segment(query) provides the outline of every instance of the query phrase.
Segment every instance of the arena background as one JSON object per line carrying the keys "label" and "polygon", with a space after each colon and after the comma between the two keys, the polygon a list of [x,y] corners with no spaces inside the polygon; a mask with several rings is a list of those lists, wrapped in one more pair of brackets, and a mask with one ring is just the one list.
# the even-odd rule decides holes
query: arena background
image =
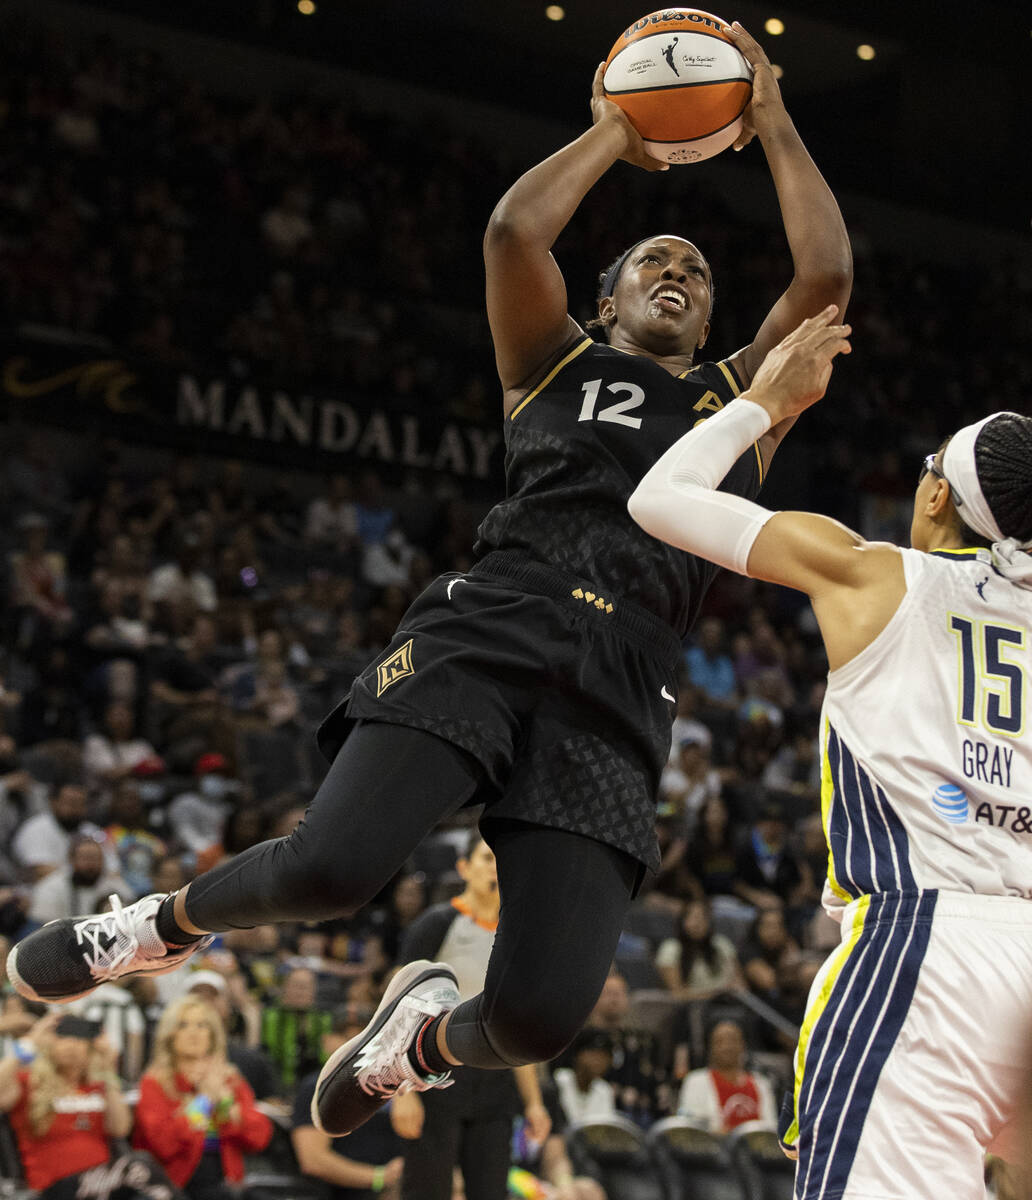
{"label": "arena background", "polygon": [[[312,730],[359,669],[380,651],[409,600],[435,571],[468,566],[477,520],[502,489],[500,412],[482,300],[481,236],[493,204],[518,174],[585,127],[593,68],[640,8],[623,0],[568,0],[563,21],[546,20],[543,2],[452,0],[402,7],[317,1],[310,16],[285,0],[155,3],[6,0],[0,7],[0,375],[3,595],[0,691],[0,933],[17,939],[38,917],[32,821],[65,783],[86,785],[86,812],[132,893],[190,874],[293,822],[322,775]],[[728,7],[768,48],[796,126],[837,194],[855,247],[854,354],[838,364],[830,392],[779,451],[763,496],[769,507],[814,507],[878,537],[905,540],[919,462],[953,427],[999,408],[1028,412],[1031,278],[1027,84],[1030,26],[1018,4],[793,3]],[[723,577],[706,602],[708,645],[686,644],[681,734],[706,748],[702,767],[674,747],[659,818],[665,846],[692,833],[685,797],[721,793],[736,847],[772,802],[783,813],[791,853],[819,883],[813,744],[825,661],[807,605],[781,590]],[[746,341],[789,275],[773,192],[758,146],[654,178],[618,163],[585,203],[556,248],[578,319],[590,317],[597,271],[643,230],[668,227],[694,238],[712,261],[719,296],[708,354],[725,355]],[[223,966],[267,1012],[281,1013],[284,974],[315,966],[318,1011],[374,1002],[411,913],[397,897],[408,889],[422,904],[454,895],[462,828],[441,831],[361,920],[224,947]],[[692,889],[672,868],[635,913],[619,961],[633,1000],[621,1030],[645,1029],[650,1073],[619,1082],[622,1109],[643,1127],[673,1109],[684,1070],[704,1065],[711,1001],[665,995],[656,959]],[[715,903],[718,928],[734,941],[747,987],[721,1002],[746,1025],[752,1062],[783,1082],[806,981],[827,946],[812,886],[786,901],[787,943],[766,949],[740,909]],[[169,713],[159,684],[183,679],[184,656],[216,690],[215,707]],[[113,768],[109,705],[124,702],[147,752],[125,773]],[[279,1074],[273,1096],[290,1097],[296,1064],[278,1029],[260,1034]],[[172,594],[167,566],[187,544],[210,584]],[[317,512],[335,473],[347,517],[339,527]],[[169,992],[133,997],[150,1032]],[[143,806],[134,828],[111,806],[120,788]],[[209,773],[225,780],[219,802],[204,806],[199,779]],[[749,969],[751,954],[775,959],[775,984]],[[731,684],[718,695],[709,666],[727,661]],[[18,1157],[5,1142],[4,1177],[19,1179]],[[787,27],[779,38],[762,32],[773,15]],[[296,1171],[284,1142],[276,1168]],[[141,1063],[122,1060],[130,1085]]]}

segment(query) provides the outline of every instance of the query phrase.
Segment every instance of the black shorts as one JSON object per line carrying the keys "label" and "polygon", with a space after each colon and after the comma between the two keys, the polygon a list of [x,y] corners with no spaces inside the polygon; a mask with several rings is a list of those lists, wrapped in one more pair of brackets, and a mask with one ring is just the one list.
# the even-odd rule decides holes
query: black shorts
{"label": "black shorts", "polygon": [[346,699],[327,717],[319,731],[319,748],[332,761],[356,720],[383,721],[427,730],[466,750],[480,762],[492,789],[476,799],[489,805],[484,816],[520,820],[582,834],[622,850],[655,872],[659,863],[654,824],[659,777],[669,754],[681,645],[675,632],[646,610],[599,591],[599,586],[508,553],[493,553],[468,573],[439,576],[412,604],[386,652],[357,677]]}

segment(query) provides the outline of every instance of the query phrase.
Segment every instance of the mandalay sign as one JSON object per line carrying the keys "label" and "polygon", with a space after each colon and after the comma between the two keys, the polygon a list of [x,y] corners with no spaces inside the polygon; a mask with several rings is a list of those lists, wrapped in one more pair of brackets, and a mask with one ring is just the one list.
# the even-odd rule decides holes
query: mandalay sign
{"label": "mandalay sign", "polygon": [[156,442],[196,452],[258,458],[331,469],[343,459],[428,469],[476,480],[500,480],[502,473],[502,435],[500,429],[457,419],[428,408],[417,411],[397,410],[373,399],[336,395],[318,388],[295,393],[280,388],[230,380],[215,374],[164,368],[82,347],[21,338],[5,345],[0,368],[0,401],[5,419],[62,425],[134,440]]}

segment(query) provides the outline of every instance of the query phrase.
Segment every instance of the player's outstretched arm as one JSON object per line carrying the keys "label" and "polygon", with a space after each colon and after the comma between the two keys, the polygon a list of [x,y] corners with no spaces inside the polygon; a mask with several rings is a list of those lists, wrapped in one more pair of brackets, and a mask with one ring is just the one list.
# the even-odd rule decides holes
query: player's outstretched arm
{"label": "player's outstretched arm", "polygon": [[[725,31],[754,69],[753,92],[742,135],[735,144],[736,150],[757,136],[762,144],[774,182],[793,264],[793,279],[764,320],[752,343],[733,357],[736,368],[747,387],[767,353],[805,318],[829,304],[836,304],[841,318],[852,288],[852,254],[846,228],[835,197],[807,151],[786,110],[766,53],[737,21]],[[770,436],[771,450],[776,440]]]}
{"label": "player's outstretched arm", "polygon": [[591,101],[593,124],[583,135],[524,174],[500,200],[490,219],[484,241],[488,316],[495,348],[497,366],[503,390],[520,388],[580,329],[568,315],[565,283],[550,249],[592,186],[619,158],[650,170],[664,170],[667,166],[647,154],[641,139],[620,109],[603,95],[601,65],[594,79]]}
{"label": "player's outstretched arm", "polygon": [[848,352],[848,326],[832,325],[834,305],[804,322],[769,353],[748,391],[677,441],[647,473],[627,503],[632,517],[653,536],[740,573],[795,588],[811,595],[832,667],[849,660],[880,631],[897,608],[905,589],[900,555],[894,547],[868,543],[840,523],[818,514],[795,512],[774,513],[746,499],[716,490],[737,457],[774,425],[792,419],[824,395],[836,355]]}

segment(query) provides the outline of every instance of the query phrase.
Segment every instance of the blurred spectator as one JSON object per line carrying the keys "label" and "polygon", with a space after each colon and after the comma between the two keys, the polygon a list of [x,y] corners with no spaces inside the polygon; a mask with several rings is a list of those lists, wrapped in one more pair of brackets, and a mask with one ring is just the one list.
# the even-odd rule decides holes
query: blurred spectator
{"label": "blurred spectator", "polygon": [[277,629],[268,629],[259,634],[256,645],[257,653],[254,663],[241,664],[228,670],[221,680],[221,686],[228,694],[233,708],[250,724],[257,728],[273,729],[296,721],[300,710],[300,695],[289,681],[283,636]]}
{"label": "blurred spectator", "polygon": [[147,588],[147,595],[150,602],[165,609],[182,608],[189,612],[212,613],[218,605],[214,584],[210,576],[201,569],[201,542],[197,533],[187,530],[181,534],[174,561],[158,567],[151,573]]}
{"label": "blurred spectator", "polygon": [[122,876],[136,899],[154,890],[154,877],[156,865],[165,855],[165,844],[149,829],[145,815],[139,785],[135,779],[123,779],[114,788],[108,810],[108,823],[105,832],[109,846],[113,847],[119,863]]}
{"label": "blurred spectator", "polygon": [[77,834],[71,839],[67,862],[50,872],[33,886],[28,915],[30,920],[40,924],[85,913],[103,911],[102,902],[113,892],[128,904],[137,897],[121,874],[108,873],[102,841],[92,834]]}
{"label": "blurred spectator", "polygon": [[195,790],[184,791],[175,797],[168,807],[167,817],[170,833],[178,844],[198,856],[221,845],[226,821],[232,811],[240,786],[233,776],[228,759],[216,752],[208,752],[199,756],[194,763]]}
{"label": "blurred spectator", "polygon": [[361,915],[362,928],[380,937],[385,953],[392,962],[397,961],[402,939],[411,925],[427,907],[429,899],[428,883],[422,871],[398,876],[384,905],[365,910]]}
{"label": "blurred spectator", "polygon": [[304,534],[305,541],[311,548],[327,550],[339,555],[346,555],[353,551],[358,543],[358,531],[357,510],[353,500],[350,478],[340,472],[330,477],[326,493],[310,501],[305,517]]}
{"label": "blurred spectator", "polygon": [[584,1029],[575,1038],[570,1048],[570,1066],[558,1068],[553,1075],[564,1116],[569,1123],[614,1116],[617,1112],[615,1090],[604,1078],[612,1067],[612,1039],[606,1031],[597,1029]]}
{"label": "blurred spectator", "polygon": [[708,896],[730,895],[735,891],[737,850],[735,834],[727,805],[720,796],[712,796],[706,800],[700,809],[695,832],[685,855],[685,864],[697,883],[700,894]]}
{"label": "blurred spectator", "polygon": [[17,869],[11,857],[13,834],[26,818],[45,812],[48,807],[48,788],[35,779],[21,764],[21,757],[14,739],[5,734],[0,734],[0,882],[11,883],[17,878]]}
{"label": "blurred spectator", "polygon": [[159,656],[154,664],[150,688],[152,697],[160,706],[157,715],[165,738],[170,741],[182,732],[205,726],[215,716],[219,701],[217,682],[220,666],[214,654],[216,643],[216,626],[209,616],[197,616],[192,623],[190,633]]}
{"label": "blurred spectator", "polygon": [[28,1187],[40,1190],[111,1160],[111,1139],[127,1137],[133,1120],[115,1073],[112,1050],[98,1034],[97,1026],[74,1016],[54,1011],[37,1020],[28,1036],[29,1045],[23,1052],[0,1061],[0,1110],[9,1114]]}
{"label": "blurred spectator", "polygon": [[67,582],[65,556],[60,551],[47,549],[51,523],[39,513],[25,513],[16,523],[24,545],[21,550],[11,552],[8,559],[11,583],[9,601],[16,623],[14,638],[16,647],[28,657],[39,657],[53,640],[58,640],[67,635],[74,620],[74,614],[66,598]]}
{"label": "blurred spectator", "polygon": [[12,845],[12,852],[17,863],[29,873],[30,877],[38,880],[68,861],[72,842],[75,837],[82,836],[102,842],[104,838],[103,830],[87,819],[87,797],[85,789],[76,783],[63,783],[52,788],[47,810],[30,817],[17,830]]}
{"label": "blurred spectator", "polygon": [[183,1188],[190,1200],[230,1200],[244,1176],[244,1154],[263,1149],[273,1135],[270,1119],[256,1109],[252,1091],[238,1071],[227,1061],[223,1025],[214,1008],[189,994],[168,1007],[158,1024],[153,1057],[141,1080],[133,1144],[153,1155],[175,1185]]}
{"label": "blurred spectator", "polygon": [[677,815],[685,835],[690,835],[695,826],[699,810],[707,800],[720,794],[721,782],[719,774],[712,766],[710,760],[711,736],[704,727],[687,733],[681,737],[675,764],[666,766],[663,772],[660,785],[661,802],[670,806]]}
{"label": "blurred spectator", "polygon": [[11,505],[18,516],[28,513],[40,514],[59,524],[71,514],[68,481],[60,466],[51,441],[41,429],[27,429],[21,447],[7,457],[5,476]]}
{"label": "blurred spectator", "polygon": [[[84,1018],[97,1024],[111,1049],[116,1072],[127,1082],[137,1082],[142,1072],[145,1059],[145,1017],[128,986],[106,981],[97,987],[87,996],[74,1004],[72,1010]],[[97,911],[106,911],[107,903],[98,906]]]}
{"label": "blurred spectator", "polygon": [[665,985],[669,990],[687,998],[700,998],[720,991],[742,987],[743,980],[735,946],[727,937],[714,931],[712,923],[712,905],[707,897],[688,901],[684,908],[679,936],[661,941],[656,954],[656,964]]}
{"label": "blurred spectator", "polygon": [[88,783],[96,787],[112,785],[128,777],[139,763],[155,755],[154,747],[145,739],[135,736],[135,718],[132,710],[125,702],[116,701],[107,705],[104,711],[102,729],[87,736],[83,749],[83,764]]}
{"label": "blurred spectator", "polygon": [[676,766],[682,741],[688,738],[695,737],[709,744],[712,750],[712,736],[708,728],[697,716],[700,700],[699,690],[687,680],[682,680],[678,689],[677,702],[677,713],[671,729],[671,745],[669,765]]}
{"label": "blurred spectator", "polygon": [[815,805],[819,801],[821,773],[821,765],[816,739],[810,730],[796,730],[768,763],[761,778],[764,786],[771,790],[785,793],[811,800]]}
{"label": "blurred spectator", "polygon": [[739,950],[739,957],[747,984],[754,994],[774,1005],[778,1006],[780,990],[785,979],[791,976],[800,955],[799,946],[789,934],[782,908],[771,907],[759,910],[750,932]]}
{"label": "blurred spectator", "polygon": [[678,1114],[702,1125],[714,1134],[722,1135],[748,1121],[760,1121],[772,1128],[776,1127],[777,1113],[771,1085],[761,1074],[750,1072],[746,1067],[746,1043],[742,1027],[733,1021],[720,1021],[710,1030],[708,1067],[689,1072],[682,1085],[678,1103]]}
{"label": "blurred spectator", "polygon": [[286,1087],[291,1090],[302,1076],[319,1067],[323,1060],[322,1038],[331,1025],[331,1014],[317,1007],[317,976],[310,968],[301,967],[290,970],[283,981],[276,1001],[262,1007],[262,1044],[276,1065]]}
{"label": "blurred spectator", "polygon": [[99,588],[97,620],[87,628],[83,639],[86,646],[100,655],[118,655],[135,656],[145,650],[151,639],[149,624],[149,602],[146,606],[148,614],[146,618],[142,615],[141,602],[137,594],[127,591],[116,581],[107,581]]}
{"label": "blurred spectator", "polygon": [[[603,1078],[614,1087],[616,1109],[640,1125],[647,1127],[660,1117],[671,1114],[673,1099],[669,1082],[670,1074],[660,1040],[648,1030],[635,1026],[631,1020],[631,996],[626,980],[614,966],[610,971],[598,1000],[584,1025],[586,1029],[600,1030],[609,1036],[611,1048],[611,1065]],[[572,1065],[573,1055],[567,1052],[557,1060],[560,1065]]]}
{"label": "blurred spectator", "polygon": [[800,902],[805,881],[794,854],[788,844],[788,830],[782,805],[768,800],[763,806],[757,820],[743,839],[736,859],[734,892],[742,899],[758,908],[791,906]]}
{"label": "blurred spectator", "polygon": [[693,645],[686,651],[685,660],[690,683],[700,691],[707,706],[732,707],[737,704],[737,687],[734,666],[731,659],[724,649],[724,624],[718,617],[707,617],[698,622]]}
{"label": "blurred spectator", "polygon": [[219,951],[217,956],[210,954],[202,961],[219,964],[192,971],[186,977],[186,994],[195,996],[212,1006],[219,1015],[227,1034],[227,1058],[248,1083],[257,1099],[263,1102],[277,1102],[283,1093],[283,1087],[272,1060],[258,1045],[261,1021],[261,1008],[247,992],[243,976],[236,965],[234,956],[225,951]]}
{"label": "blurred spectator", "polygon": [[31,746],[39,742],[62,739],[78,742],[82,738],[84,709],[82,679],[64,644],[49,646],[37,662],[38,674],[36,686],[28,690],[23,699],[20,713],[19,734],[22,745]]}
{"label": "blurred spectator", "polygon": [[[330,1138],[312,1125],[311,1108],[318,1072],[312,1071],[300,1080],[294,1100],[291,1137],[302,1173],[330,1185],[330,1200],[371,1200],[377,1196],[397,1200],[403,1169],[402,1142],[392,1128],[388,1109],[381,1109],[345,1140]],[[328,1027],[322,1036],[322,1053],[326,1059],[341,1046],[359,1034],[372,1015],[372,1011],[346,1006],[334,1011]]]}

